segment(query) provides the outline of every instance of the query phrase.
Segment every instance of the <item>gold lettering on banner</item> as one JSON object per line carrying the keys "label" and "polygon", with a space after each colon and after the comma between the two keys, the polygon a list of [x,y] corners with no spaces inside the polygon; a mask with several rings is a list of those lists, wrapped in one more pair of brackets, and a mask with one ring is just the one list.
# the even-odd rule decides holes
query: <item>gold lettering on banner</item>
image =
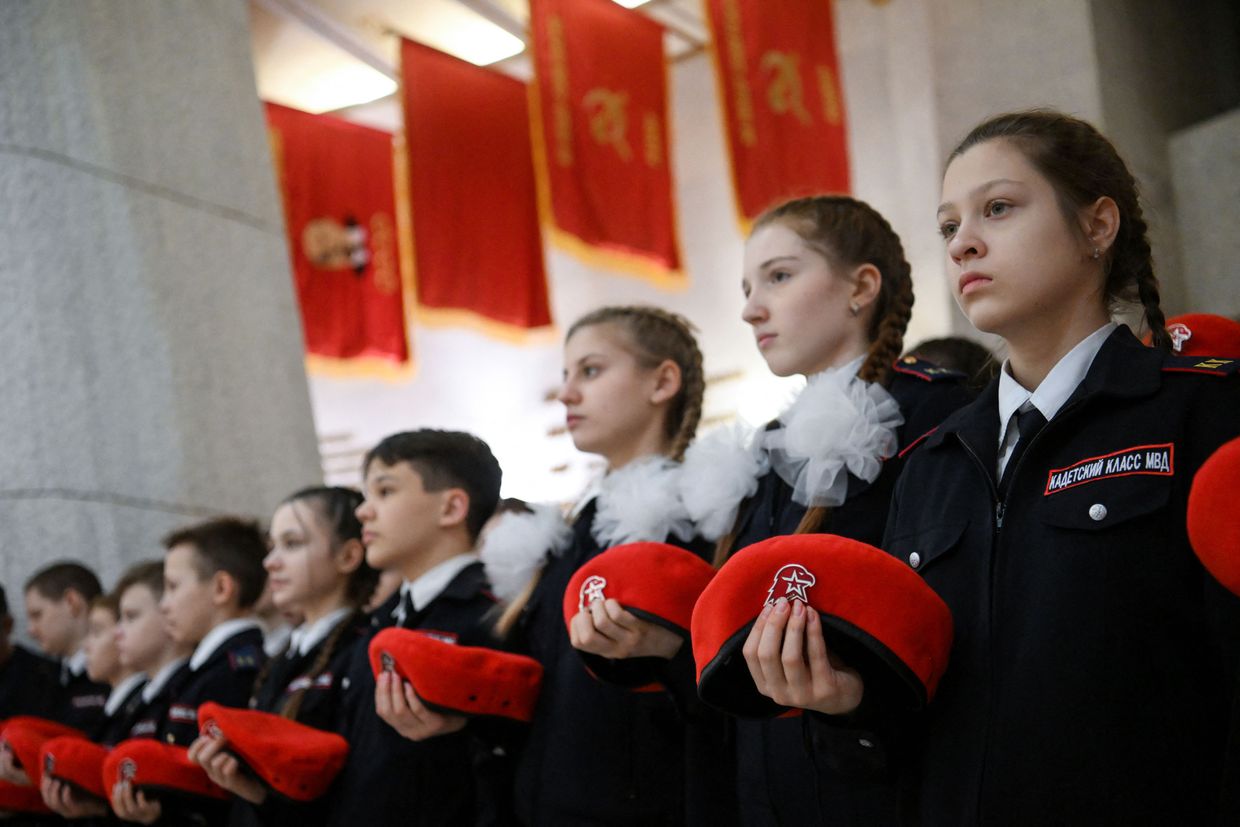
{"label": "gold lettering on banner", "polygon": [[644,159],[648,167],[656,167],[661,166],[664,160],[664,151],[661,119],[656,113],[648,111],[643,115]]}
{"label": "gold lettering on banner", "polygon": [[569,103],[569,83],[567,61],[567,52],[562,21],[559,15],[551,15],[547,23],[551,63],[551,73],[553,125],[555,141],[554,157],[559,166],[570,166],[573,162],[573,130],[571,109]]}
{"label": "gold lettering on banner", "polygon": [[394,223],[391,217],[383,213],[377,213],[371,218],[370,226],[373,256],[373,270],[375,287],[381,294],[390,295],[396,293],[400,287],[396,250]]}
{"label": "gold lettering on banner", "polygon": [[764,54],[760,63],[760,69],[764,74],[770,71],[773,76],[767,89],[767,101],[774,114],[791,114],[802,123],[809,123],[811,118],[805,107],[802,81],[799,65],[799,55],[772,50]]}
{"label": "gold lettering on banner", "polygon": [[732,101],[737,123],[737,130],[740,142],[745,146],[754,146],[757,142],[752,95],[748,80],[747,65],[738,0],[723,0],[724,32],[726,44],[727,70],[731,74],[732,86]]}
{"label": "gold lettering on banner", "polygon": [[627,161],[632,160],[633,154],[628,142],[628,93],[611,90],[599,87],[592,90],[584,96],[583,103],[588,115],[591,135],[597,144],[613,147],[622,160]]}
{"label": "gold lettering on banner", "polygon": [[827,123],[833,126],[839,126],[842,120],[839,90],[836,74],[827,66],[819,65],[816,70],[821,97],[824,117]]}

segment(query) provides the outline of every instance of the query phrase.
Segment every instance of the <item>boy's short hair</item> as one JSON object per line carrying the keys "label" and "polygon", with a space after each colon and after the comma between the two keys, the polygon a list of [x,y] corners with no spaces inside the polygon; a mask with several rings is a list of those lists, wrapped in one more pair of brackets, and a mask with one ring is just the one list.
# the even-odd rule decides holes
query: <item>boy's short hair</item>
{"label": "boy's short hair", "polygon": [[108,611],[115,618],[119,618],[119,591],[114,591],[101,594],[95,597],[90,603],[90,610],[101,609]]}
{"label": "boy's short hair", "polygon": [[239,608],[247,609],[253,606],[260,597],[266,582],[266,571],[262,563],[268,551],[266,539],[257,522],[236,517],[219,517],[172,532],[163,539],[163,545],[168,550],[186,543],[195,549],[194,566],[201,580],[205,580],[222,571],[228,574],[238,583]]}
{"label": "boy's short hair", "polygon": [[10,616],[6,593],[2,584],[0,584],[0,621],[2,621]]}
{"label": "boy's short hair", "polygon": [[375,459],[390,467],[402,461],[409,463],[419,475],[427,492],[436,492],[451,488],[461,488],[470,497],[466,525],[471,538],[476,540],[483,526],[492,515],[498,503],[502,472],[498,463],[486,442],[468,433],[430,429],[422,429],[417,431],[403,432],[386,437],[365,455],[362,471],[364,476]]}
{"label": "boy's short hair", "polygon": [[42,569],[29,578],[25,585],[24,592],[35,591],[48,600],[58,601],[64,598],[67,591],[75,590],[88,604],[102,593],[102,588],[97,577],[89,568],[75,561],[59,561]]}
{"label": "boy's short hair", "polygon": [[151,560],[138,563],[133,565],[124,572],[118,580],[113,592],[116,596],[118,603],[125,592],[130,588],[137,585],[147,586],[157,601],[162,597],[164,584],[163,579],[163,562],[156,560]]}

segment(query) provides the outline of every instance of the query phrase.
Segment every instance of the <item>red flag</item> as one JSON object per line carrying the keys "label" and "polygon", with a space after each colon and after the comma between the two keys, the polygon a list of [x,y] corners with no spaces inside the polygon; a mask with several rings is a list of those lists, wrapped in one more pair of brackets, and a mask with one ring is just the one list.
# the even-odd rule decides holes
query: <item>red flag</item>
{"label": "red flag", "polygon": [[828,0],[705,0],[708,19],[712,29],[714,62],[723,105],[736,201],[743,227],[768,208],[789,198],[815,194],[849,192],[849,181],[844,108],[836,54],[831,4]]}
{"label": "red flag", "polygon": [[290,254],[302,317],[306,349],[312,365],[331,365],[313,357],[335,360],[379,359],[390,364],[407,364],[409,357],[396,224],[392,135],[328,116],[311,114],[269,103],[266,108],[272,151],[283,197]]}
{"label": "red flag", "polygon": [[526,86],[518,81],[405,39],[402,43],[402,82],[419,308],[468,311],[490,321],[524,330],[551,325],[537,208],[537,197],[531,154]]}
{"label": "red flag", "polygon": [[562,241],[567,240],[581,252],[585,246],[612,253],[612,264],[627,263],[622,269],[639,269],[667,284],[682,285],[670,167],[667,80],[662,28],[649,18],[621,7],[610,0],[531,0],[530,9],[538,110],[534,122],[546,207]]}

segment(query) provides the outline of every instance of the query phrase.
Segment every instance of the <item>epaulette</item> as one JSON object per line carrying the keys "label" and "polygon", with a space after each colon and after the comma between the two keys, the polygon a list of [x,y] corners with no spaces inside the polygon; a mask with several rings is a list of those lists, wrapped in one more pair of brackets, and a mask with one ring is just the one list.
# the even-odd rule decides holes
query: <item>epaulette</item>
{"label": "epaulette", "polygon": [[963,381],[968,378],[964,373],[953,369],[942,367],[931,362],[909,355],[897,359],[892,366],[896,372],[915,377],[928,382],[951,380],[949,381]]}
{"label": "epaulette", "polygon": [[1183,356],[1169,354],[1163,359],[1162,372],[1182,372],[1221,376],[1233,375],[1240,372],[1240,360],[1219,357]]}
{"label": "epaulette", "polygon": [[229,668],[234,671],[246,669],[259,669],[261,662],[261,651],[259,647],[252,645],[247,645],[228,652]]}

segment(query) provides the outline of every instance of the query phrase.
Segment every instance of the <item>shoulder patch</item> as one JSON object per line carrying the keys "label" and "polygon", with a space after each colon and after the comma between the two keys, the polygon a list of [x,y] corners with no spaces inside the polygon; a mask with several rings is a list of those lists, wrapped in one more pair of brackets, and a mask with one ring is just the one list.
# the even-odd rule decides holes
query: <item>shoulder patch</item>
{"label": "shoulder patch", "polygon": [[1163,372],[1182,372],[1221,376],[1233,375],[1240,372],[1240,360],[1216,357],[1167,355],[1161,368]]}
{"label": "shoulder patch", "polygon": [[228,657],[230,669],[234,671],[246,669],[258,669],[261,664],[261,651],[258,646],[246,645],[230,651]]}
{"label": "shoulder patch", "polygon": [[902,356],[891,365],[896,372],[915,377],[924,381],[932,382],[937,381],[962,381],[967,379],[966,375],[959,371],[939,366],[931,362],[912,356]]}

